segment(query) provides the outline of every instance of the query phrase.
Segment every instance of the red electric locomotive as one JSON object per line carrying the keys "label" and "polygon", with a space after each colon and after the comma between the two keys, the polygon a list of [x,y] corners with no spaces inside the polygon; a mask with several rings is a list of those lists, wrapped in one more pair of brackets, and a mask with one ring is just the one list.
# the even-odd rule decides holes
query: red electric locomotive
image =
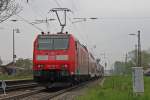
{"label": "red electric locomotive", "polygon": [[77,39],[76,40],[72,34],[40,34],[42,35],[38,35],[34,42],[33,59],[33,72],[34,80],[38,82],[48,82],[52,83],[57,82],[73,82],[77,81],[86,80],[92,76],[90,75],[95,76],[96,74],[97,66],[95,58],[94,58],[91,53],[90,55],[87,49],[84,45],[80,44],[80,43]]}

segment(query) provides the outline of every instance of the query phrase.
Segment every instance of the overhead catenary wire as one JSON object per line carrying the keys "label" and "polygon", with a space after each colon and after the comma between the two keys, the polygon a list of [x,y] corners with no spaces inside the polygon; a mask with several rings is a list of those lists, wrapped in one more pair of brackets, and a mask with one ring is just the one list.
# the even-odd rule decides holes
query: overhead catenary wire
{"label": "overhead catenary wire", "polygon": [[57,0],[53,0],[56,4],[57,6],[61,8],[61,6]]}
{"label": "overhead catenary wire", "polygon": [[[73,28],[77,28],[75,29],[79,31],[79,32],[76,33],[80,36],[81,39],[82,37],[82,40],[89,40],[84,38],[87,38],[84,36],[82,36],[81,32],[81,28],[80,31],[77,29],[78,27],[77,26],[72,24],[72,18],[68,16],[67,15],[68,20],[73,26]],[[58,1],[57,0],[53,0],[58,7],[61,8],[62,8],[62,7]],[[72,11],[73,16],[75,16],[73,12]],[[87,41],[86,44],[88,44]],[[84,33],[83,31],[82,33]],[[61,2],[61,4],[62,4],[62,3]]]}
{"label": "overhead catenary wire", "polygon": [[[85,41],[85,44],[89,47],[89,43],[93,44],[93,42],[92,41],[90,41],[89,37],[88,37],[88,34],[86,34],[87,33],[87,30],[86,30],[86,25],[84,24],[84,25],[80,25],[80,28],[81,28],[80,31],[82,30],[82,32],[83,34],[82,34],[84,38]],[[74,9],[76,13],[78,13],[78,9],[82,8],[80,7],[80,4],[76,5],[76,2],[78,2],[79,0],[76,0],[74,1],[74,0],[71,0],[71,3],[72,3],[72,9]],[[76,21],[73,21],[71,23],[73,26],[76,25],[75,23],[78,23],[78,22],[86,22],[88,19],[91,19],[91,18],[81,18],[81,20],[80,19]],[[75,13],[72,13],[74,18],[73,19],[75,18]],[[78,9],[77,8],[78,8]],[[83,24],[83,23],[82,23]],[[81,27],[82,27],[82,28]],[[84,29],[84,30],[83,30]],[[81,33],[80,34],[81,34]]]}
{"label": "overhead catenary wire", "polygon": [[71,0],[72,4],[72,9],[73,7],[74,11],[78,12],[76,11],[78,10],[76,4],[74,0]]}
{"label": "overhead catenary wire", "polygon": [[37,15],[41,17],[43,16],[40,16],[44,14],[38,14],[35,10],[34,8],[36,7],[33,8],[31,5],[28,4],[30,8],[36,17]]}
{"label": "overhead catenary wire", "polygon": [[[62,7],[57,0],[53,0],[59,8],[63,8]],[[71,19],[68,15],[67,17],[70,22],[71,22]],[[72,10],[71,12],[73,13]]]}
{"label": "overhead catenary wire", "polygon": [[104,20],[102,19],[107,20],[150,20],[150,17],[99,17],[99,19]]}
{"label": "overhead catenary wire", "polygon": [[[44,12],[43,11],[38,10],[40,12],[40,14],[39,13],[37,13],[37,11],[35,11],[40,8],[37,6],[32,7],[31,5],[28,6],[31,8],[31,10],[34,12],[35,15],[40,16],[42,18],[44,17],[42,15],[48,16],[46,15],[46,13],[44,14]],[[45,17],[45,21],[47,17]],[[36,9],[36,10],[35,9]]]}
{"label": "overhead catenary wire", "polygon": [[[49,13],[44,13],[43,11],[37,10],[41,12],[40,13],[36,13],[38,12],[34,9],[39,9],[39,7],[37,6],[32,7],[32,6],[29,5],[29,6],[33,12],[37,15],[41,17],[41,20],[43,20],[43,18],[42,14],[43,15],[47,16],[44,18],[45,22],[42,23],[45,24],[46,24],[46,28],[47,32],[50,32],[50,25],[49,21],[52,21],[50,19],[52,18],[48,19],[47,14]],[[38,22],[33,22],[33,24],[42,24],[40,21]],[[50,0],[48,0],[48,1],[49,1]]]}
{"label": "overhead catenary wire", "polygon": [[42,32],[43,32],[43,30],[37,26],[33,24],[24,18],[19,15],[15,15],[18,17],[28,24],[32,26]]}

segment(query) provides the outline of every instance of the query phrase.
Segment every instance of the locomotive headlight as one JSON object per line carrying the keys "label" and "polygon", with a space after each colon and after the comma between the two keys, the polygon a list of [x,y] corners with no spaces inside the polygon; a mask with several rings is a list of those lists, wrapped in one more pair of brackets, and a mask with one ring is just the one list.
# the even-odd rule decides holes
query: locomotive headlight
{"label": "locomotive headlight", "polygon": [[36,58],[38,60],[48,60],[48,55],[37,55]]}
{"label": "locomotive headlight", "polygon": [[45,66],[43,65],[38,65],[38,68],[43,68]]}
{"label": "locomotive headlight", "polygon": [[68,58],[69,60],[68,55],[56,55],[56,60],[68,60]]}
{"label": "locomotive headlight", "polygon": [[62,65],[61,68],[63,69],[67,69],[68,67],[68,65],[66,64],[64,65]]}

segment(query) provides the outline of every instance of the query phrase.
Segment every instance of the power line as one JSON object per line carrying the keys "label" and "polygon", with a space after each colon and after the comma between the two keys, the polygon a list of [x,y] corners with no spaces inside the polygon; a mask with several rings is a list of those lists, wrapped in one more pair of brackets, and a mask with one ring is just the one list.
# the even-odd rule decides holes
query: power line
{"label": "power line", "polygon": [[75,0],[71,0],[72,4],[72,8],[73,7],[75,11],[77,11],[77,7],[75,2],[73,1]]}
{"label": "power line", "polygon": [[35,16],[41,16],[42,18],[41,14],[39,14],[32,8],[33,7],[29,5],[30,9],[31,9]]}
{"label": "power line", "polygon": [[[70,12],[71,10],[67,8],[54,8],[50,10],[50,11],[55,13],[60,24],[61,28],[61,34],[63,32],[64,28],[66,25],[66,18],[67,12]],[[62,22],[59,15],[58,16],[58,12],[63,12],[64,16],[64,23],[62,23]]]}
{"label": "power line", "polygon": [[[87,27],[85,25],[80,25],[80,28],[81,28],[80,31],[82,30],[82,33],[84,33],[82,34],[85,41],[86,45],[89,45],[89,43],[91,43],[91,42],[89,42],[89,38],[88,38],[88,35],[86,34],[85,33],[87,33],[86,28],[83,27]],[[81,18],[81,19],[75,21],[71,21],[70,19],[69,20],[73,26],[76,25],[74,23],[77,23],[77,22],[83,22],[83,21],[87,21],[88,19],[94,19],[94,18]],[[76,0],[75,1],[74,0],[71,0],[72,4],[72,8],[76,11],[78,10],[77,8],[79,8],[79,4],[78,7],[77,6],[75,2],[77,2]],[[74,18],[73,19],[75,18],[75,14],[73,13],[72,14]],[[85,30],[83,31],[84,28]],[[95,19],[97,19],[96,17]],[[82,37],[82,36],[80,35]],[[82,28],[81,27],[82,27]],[[83,34],[84,34],[84,35]]]}
{"label": "power line", "polygon": [[[53,0],[59,8],[63,8],[61,6],[57,0]],[[72,22],[70,17],[68,15],[67,17],[70,22]],[[71,10],[71,12],[72,12],[72,11]]]}
{"label": "power line", "polygon": [[[77,25],[73,25],[72,22],[72,17],[71,19],[68,15],[67,17],[69,21],[73,26],[73,28],[77,28],[75,29],[79,31],[79,32],[76,33],[84,40],[87,40],[82,37],[84,36],[81,36],[81,32],[79,35],[78,33],[80,32],[77,27],[76,26]],[[62,8],[58,1],[57,0],[53,0],[56,4],[58,7]],[[73,13],[72,13],[73,15],[75,14]],[[71,10],[71,12],[72,12],[72,11]],[[75,27],[74,27],[74,26],[75,26]]]}
{"label": "power line", "polygon": [[33,22],[32,23],[32,24],[36,24],[47,23],[50,21],[54,21],[56,19],[47,19],[46,17],[46,20],[41,19],[43,20],[36,20]]}
{"label": "power line", "polygon": [[[72,18],[68,16],[67,17],[69,22],[74,26],[75,26],[75,27],[72,28],[75,28],[76,27],[76,30],[78,29],[77,28],[76,25],[73,25],[72,22]],[[54,1],[58,7],[62,8],[58,1],[56,0],[54,0]],[[81,31],[80,34],[78,34],[83,40],[87,40],[82,37],[85,37],[81,35]],[[73,12],[72,11],[73,16],[75,16]],[[75,5],[74,4],[74,6],[75,6]],[[77,32],[77,33],[78,33],[79,32]],[[82,33],[83,33],[83,32],[82,31]],[[87,42],[87,44],[88,44],[88,43]]]}
{"label": "power line", "polygon": [[43,31],[43,30],[30,22],[24,18],[19,15],[15,15],[20,18],[25,22],[28,24],[32,25],[32,26],[41,31]]}
{"label": "power line", "polygon": [[148,19],[149,21],[150,17],[98,17],[101,19],[106,19],[110,20],[108,19],[119,20],[129,20],[127,19],[131,20],[133,20],[140,19],[138,20]]}
{"label": "power line", "polygon": [[84,39],[83,37],[84,37],[82,33],[84,32],[82,31],[83,32],[79,31],[82,29],[79,30],[79,29],[75,23],[73,26],[73,28],[78,31],[76,32],[82,40],[86,41],[85,37]]}
{"label": "power line", "polygon": [[56,4],[57,6],[61,8],[61,6],[57,0],[53,0]]}
{"label": "power line", "polygon": [[55,19],[49,18],[51,19],[46,18],[45,20],[41,19],[43,20],[36,20],[33,22],[31,23],[34,24],[40,24],[45,23],[47,28],[47,32],[50,32],[48,28],[49,28],[50,24],[48,23],[51,21],[57,20]]}
{"label": "power line", "polygon": [[[39,16],[41,16],[42,17],[42,15],[45,15],[43,11],[37,9],[40,9],[41,8],[35,5],[34,6],[33,5],[29,5],[30,8],[31,8],[32,11]],[[37,11],[35,11],[35,9],[38,10],[40,12],[40,14],[39,13],[37,13]],[[33,6],[33,7],[32,7]]]}

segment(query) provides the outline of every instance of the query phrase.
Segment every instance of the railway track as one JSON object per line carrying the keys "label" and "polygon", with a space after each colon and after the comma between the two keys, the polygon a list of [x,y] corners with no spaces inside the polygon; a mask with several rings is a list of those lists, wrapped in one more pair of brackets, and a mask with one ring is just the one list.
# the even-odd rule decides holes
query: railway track
{"label": "railway track", "polygon": [[[61,90],[57,92],[49,94],[45,96],[39,98],[38,100],[49,100],[56,97],[57,96],[62,94],[73,90],[81,87],[86,84],[88,84],[88,82],[83,82],[85,83],[82,83],[78,85],[71,87],[70,87],[66,89]],[[35,100],[36,100],[36,99],[35,98]]]}
{"label": "railway track", "polygon": [[45,88],[43,87],[40,87],[32,89],[27,89],[23,91],[21,91],[14,93],[6,95],[0,96],[0,100],[19,100],[26,97],[36,94],[37,94],[45,90]]}
{"label": "railway track", "polygon": [[[35,87],[39,85],[32,80],[14,80],[16,81],[12,80],[13,81],[8,80],[10,81],[5,81],[6,87],[6,92],[13,91],[14,90],[27,88],[31,87]],[[4,93],[3,92],[2,84],[2,80],[0,80],[0,94]]]}
{"label": "railway track", "polygon": [[18,94],[5,96],[0,98],[0,100],[48,100],[56,97],[64,93],[71,91],[75,89],[80,88],[91,82],[94,82],[92,81],[88,81],[84,82],[80,84],[70,87],[69,87],[62,89],[59,90],[58,88],[58,91],[51,91],[47,90],[43,87],[40,88],[32,91],[33,90],[29,90]]}

